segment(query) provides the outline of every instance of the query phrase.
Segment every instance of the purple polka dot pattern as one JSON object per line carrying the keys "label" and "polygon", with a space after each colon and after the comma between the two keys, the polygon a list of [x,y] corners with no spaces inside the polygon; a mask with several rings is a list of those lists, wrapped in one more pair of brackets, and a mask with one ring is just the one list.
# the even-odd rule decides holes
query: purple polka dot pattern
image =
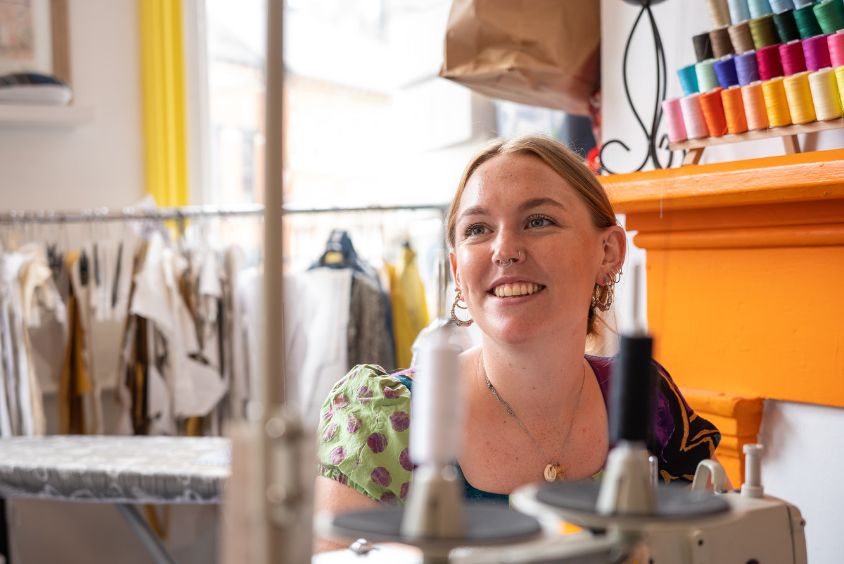
{"label": "purple polka dot pattern", "polygon": [[340,408],[348,407],[349,401],[346,395],[341,393],[335,396],[333,400],[333,406]]}
{"label": "purple polka dot pattern", "polygon": [[373,393],[367,386],[361,386],[357,392],[357,398],[360,402],[365,404],[371,401]]}
{"label": "purple polka dot pattern", "polygon": [[410,418],[408,413],[403,411],[397,411],[391,415],[389,419],[393,429],[397,432],[401,432],[407,430],[410,424]]}
{"label": "purple polka dot pattern", "polygon": [[373,482],[380,485],[384,487],[388,487],[391,482],[391,476],[389,472],[386,468],[382,467],[376,467],[372,472],[370,476]]}
{"label": "purple polka dot pattern", "polygon": [[367,439],[367,444],[374,453],[378,453],[382,452],[386,449],[388,442],[387,437],[381,433],[372,433]]}
{"label": "purple polka dot pattern", "polygon": [[336,481],[341,484],[346,485],[348,484],[348,478],[349,477],[344,474],[338,474],[336,477]]}
{"label": "purple polka dot pattern", "polygon": [[325,430],[322,436],[322,440],[325,442],[332,440],[336,436],[339,426],[337,423],[331,423]]}
{"label": "purple polka dot pattern", "polygon": [[350,415],[347,421],[346,429],[348,433],[352,434],[357,432],[361,426],[361,421],[355,415]]}
{"label": "purple polka dot pattern", "polygon": [[413,465],[410,458],[409,454],[409,450],[410,449],[406,448],[401,451],[399,458],[399,462],[401,466],[404,470],[411,471],[413,470]]}
{"label": "purple polka dot pattern", "polygon": [[410,485],[410,482],[406,482],[401,485],[400,492],[400,498],[402,501],[406,500]]}
{"label": "purple polka dot pattern", "polygon": [[323,421],[329,421],[332,419],[333,415],[333,409],[329,408],[322,413],[322,417]]}
{"label": "purple polka dot pattern", "polygon": [[397,386],[393,387],[385,386],[383,391],[385,398],[391,399],[395,399],[400,398],[402,386]]}
{"label": "purple polka dot pattern", "polygon": [[338,446],[330,452],[329,457],[332,464],[336,465],[341,463],[346,457],[344,449],[342,446]]}
{"label": "purple polka dot pattern", "polygon": [[380,498],[380,502],[385,503],[392,504],[396,504],[398,500],[397,500],[396,496],[393,492],[387,491],[382,494]]}

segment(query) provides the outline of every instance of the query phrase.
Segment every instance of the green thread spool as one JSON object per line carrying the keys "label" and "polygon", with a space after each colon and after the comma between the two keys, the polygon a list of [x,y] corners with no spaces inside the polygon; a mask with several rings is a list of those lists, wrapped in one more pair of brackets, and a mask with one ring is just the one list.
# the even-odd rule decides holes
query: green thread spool
{"label": "green thread spool", "polygon": [[704,93],[720,86],[714,68],[715,59],[707,59],[696,64],[695,69],[697,77],[699,92]]}
{"label": "green thread spool", "polygon": [[774,23],[781,43],[788,43],[789,41],[801,39],[794,16],[793,10],[789,10],[784,12],[773,15]]}
{"label": "green thread spool", "polygon": [[803,7],[799,8],[794,11],[794,16],[798,31],[801,39],[806,39],[823,34],[816,16],[812,5],[808,5]]}
{"label": "green thread spool", "polygon": [[844,5],[841,0],[825,0],[813,6],[813,10],[823,34],[831,34],[844,27]]}
{"label": "green thread spool", "polygon": [[749,21],[749,26],[754,44],[757,50],[767,46],[776,44],[780,41],[774,24],[772,15],[767,15]]}

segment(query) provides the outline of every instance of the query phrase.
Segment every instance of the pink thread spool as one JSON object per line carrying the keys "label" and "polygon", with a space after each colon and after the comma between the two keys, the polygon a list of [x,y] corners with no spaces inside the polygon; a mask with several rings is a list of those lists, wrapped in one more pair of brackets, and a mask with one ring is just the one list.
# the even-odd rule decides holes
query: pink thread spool
{"label": "pink thread spool", "polygon": [[669,141],[673,143],[684,141],[687,139],[686,131],[679,98],[664,100],[662,103],[662,108],[666,118]]}
{"label": "pink thread spool", "polygon": [[785,44],[781,44],[778,48],[782,66],[783,73],[787,76],[806,71],[806,66],[802,44],[798,39]]}
{"label": "pink thread spool", "polygon": [[699,94],[693,94],[680,99],[681,110],[688,139],[697,139],[707,137],[709,133],[704,118],[699,99]]}
{"label": "pink thread spool", "polygon": [[829,36],[820,35],[803,40],[803,47],[807,70],[812,71],[816,71],[831,66],[830,56],[827,38]]}
{"label": "pink thread spool", "polygon": [[770,45],[757,50],[756,54],[759,78],[763,81],[782,76],[783,72],[782,64],[780,58],[778,45]]}
{"label": "pink thread spool", "polygon": [[837,33],[829,35],[827,39],[831,65],[834,68],[844,65],[844,32],[838,31]]}

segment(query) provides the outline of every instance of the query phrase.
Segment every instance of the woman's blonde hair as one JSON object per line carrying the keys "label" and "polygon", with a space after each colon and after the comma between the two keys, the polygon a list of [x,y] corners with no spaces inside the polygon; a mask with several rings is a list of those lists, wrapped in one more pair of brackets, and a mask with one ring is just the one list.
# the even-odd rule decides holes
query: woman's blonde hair
{"label": "woman's blonde hair", "polygon": [[[456,242],[456,222],[459,205],[469,179],[482,164],[499,155],[514,154],[522,154],[538,158],[552,169],[572,187],[587,207],[595,227],[600,229],[617,225],[615,213],[605,191],[592,172],[587,168],[582,159],[561,143],[549,137],[540,135],[527,135],[508,140],[494,140],[471,159],[463,173],[451,204],[447,218],[447,236],[450,247],[454,249]],[[595,310],[590,306],[587,327],[587,334],[594,333]]]}

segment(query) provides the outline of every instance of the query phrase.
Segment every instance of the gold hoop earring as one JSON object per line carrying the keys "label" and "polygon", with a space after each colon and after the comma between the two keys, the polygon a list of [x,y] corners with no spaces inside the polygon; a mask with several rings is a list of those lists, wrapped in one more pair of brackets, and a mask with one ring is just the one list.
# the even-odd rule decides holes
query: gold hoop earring
{"label": "gold hoop earring", "polygon": [[467,327],[473,324],[473,320],[471,318],[464,320],[459,319],[456,313],[456,309],[468,310],[468,308],[463,297],[460,289],[458,288],[456,292],[455,298],[451,308],[450,317],[453,322],[458,326],[463,327]]}
{"label": "gold hoop earring", "polygon": [[601,311],[608,311],[614,302],[614,285],[619,282],[621,277],[621,270],[617,273],[608,275],[606,279],[605,285],[596,284],[593,290],[591,305],[593,309],[597,308]]}

